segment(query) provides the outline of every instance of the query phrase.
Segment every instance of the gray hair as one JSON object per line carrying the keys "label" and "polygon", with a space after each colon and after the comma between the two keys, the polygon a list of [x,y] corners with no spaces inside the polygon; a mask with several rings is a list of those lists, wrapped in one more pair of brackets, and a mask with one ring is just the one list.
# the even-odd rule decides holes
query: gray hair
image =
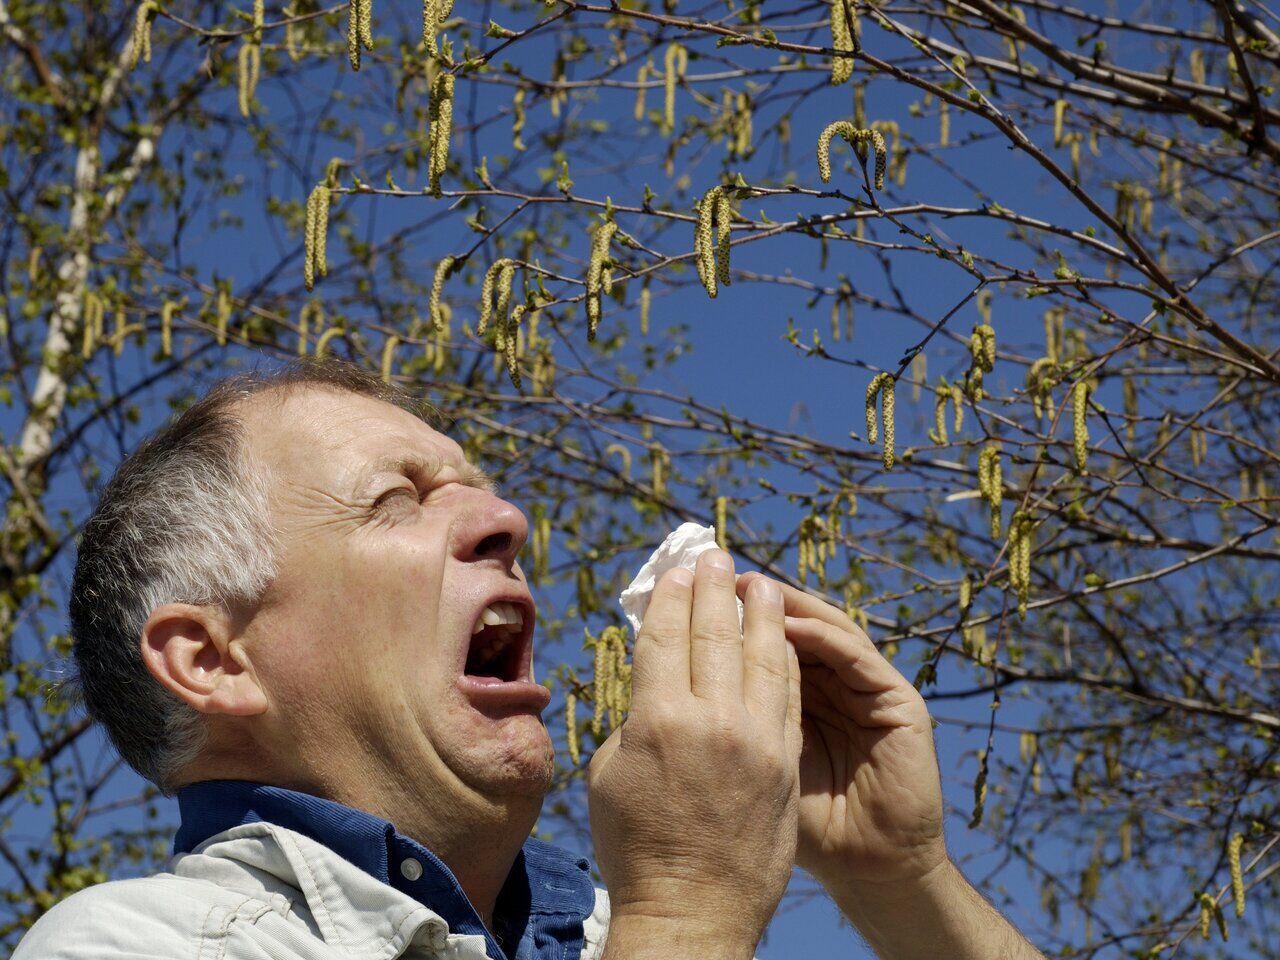
{"label": "gray hair", "polygon": [[100,723],[124,761],[168,797],[176,791],[182,771],[196,759],[208,741],[208,726],[201,714],[157,682],[143,662],[140,649],[143,626],[157,606],[177,602],[220,607],[228,611],[256,607],[277,574],[278,539],[269,509],[267,478],[245,444],[245,424],[236,407],[252,395],[271,391],[280,402],[301,387],[325,388],[380,399],[433,423],[434,409],[350,362],[330,358],[294,360],[277,371],[241,373],[218,381],[206,395],[144,441],[115,471],[83,529],[74,571],[69,608],[75,675],[65,681],[93,719]]}

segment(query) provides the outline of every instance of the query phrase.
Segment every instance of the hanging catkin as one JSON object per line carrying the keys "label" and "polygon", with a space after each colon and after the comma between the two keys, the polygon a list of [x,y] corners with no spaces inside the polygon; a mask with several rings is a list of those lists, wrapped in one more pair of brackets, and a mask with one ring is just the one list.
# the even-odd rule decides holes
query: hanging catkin
{"label": "hanging catkin", "polygon": [[452,256],[445,256],[437,266],[434,274],[429,298],[428,313],[429,319],[435,332],[439,333],[444,327],[444,320],[441,310],[441,298],[445,281],[452,272],[457,259]]}
{"label": "hanging catkin", "polygon": [[1031,517],[1023,511],[1017,511],[1011,519],[1007,551],[1011,586],[1017,594],[1019,616],[1025,618],[1029,594],[1030,579],[1031,535],[1035,524]]}
{"label": "hanging catkin", "polygon": [[170,356],[172,352],[172,326],[174,317],[177,312],[185,308],[188,301],[185,297],[179,302],[166,300],[162,306],[161,315],[162,339],[162,351],[164,356]]}
{"label": "hanging catkin", "polygon": [[298,325],[298,336],[297,355],[304,358],[307,354],[307,350],[311,317],[315,318],[314,328],[318,330],[323,326],[324,320],[323,304],[315,299],[303,304],[299,312]]}
{"label": "hanging catkin", "polygon": [[651,62],[646,62],[641,64],[637,72],[636,83],[636,94],[633,112],[633,119],[638,122],[644,120],[646,102],[647,80],[650,75],[656,72]]}
{"label": "hanging catkin", "polygon": [[718,185],[710,188],[698,204],[694,251],[696,264],[699,276],[710,297],[715,298],[718,292],[718,283],[730,285],[730,235],[733,212],[726,188]]}
{"label": "hanging catkin", "polygon": [[875,153],[874,183],[876,190],[883,189],[885,172],[887,161],[887,149],[883,135],[875,129],[860,129],[849,121],[835,121],[823,129],[817,141],[817,160],[820,177],[824,183],[829,182],[831,177],[830,154],[830,145],[833,138],[838,135],[854,148],[869,142]]}
{"label": "hanging catkin", "polygon": [[135,69],[140,58],[149,63],[151,59],[151,24],[155,17],[159,8],[155,0],[142,0],[136,11],[127,63],[129,70]]}
{"label": "hanging catkin", "polygon": [[312,290],[317,276],[327,276],[326,244],[331,192],[326,182],[320,182],[312,191],[307,201],[304,244],[304,277],[306,289]]}
{"label": "hanging catkin", "polygon": [[260,74],[261,54],[260,44],[247,39],[240,47],[237,57],[238,105],[240,114],[247,119],[251,113],[253,100]]}
{"label": "hanging catkin", "polygon": [[526,310],[526,305],[522,303],[514,306],[510,312],[504,337],[504,357],[509,378],[517,391],[522,390],[522,380],[519,368],[519,352],[520,322]]}
{"label": "hanging catkin", "polygon": [[882,372],[874,377],[867,387],[865,399],[865,416],[869,443],[875,443],[878,435],[875,412],[876,398],[880,394],[881,416],[883,424],[883,462],[885,470],[891,470],[895,461],[895,379],[889,372]]}
{"label": "hanging catkin", "polygon": [[611,219],[596,224],[591,234],[591,244],[586,281],[586,304],[588,319],[588,341],[595,341],[602,310],[601,297],[603,282],[602,276],[609,253],[609,246],[618,226]]}
{"label": "hanging catkin", "polygon": [[727,497],[722,495],[715,498],[715,525],[717,546],[722,550],[727,549],[726,529],[727,525]]}
{"label": "hanging catkin", "polygon": [[664,57],[664,99],[663,132],[669,136],[674,130],[675,124],[676,81],[684,76],[688,61],[688,53],[680,44],[673,42],[667,47]]}
{"label": "hanging catkin", "polygon": [[[851,0],[830,0],[830,23],[832,39],[832,46],[836,53],[831,62],[831,84],[838,85],[847,82],[853,74],[854,59],[852,55],[856,50],[856,40],[858,25],[856,10]],[[841,53],[850,54],[842,57]]]}
{"label": "hanging catkin", "polygon": [[577,698],[574,692],[570,691],[566,696],[565,722],[568,753],[572,764],[576,767],[580,764],[580,745],[576,714]]}
{"label": "hanging catkin", "polygon": [[929,439],[936,444],[944,445],[949,442],[946,415],[946,407],[951,394],[944,377],[935,389],[934,415],[935,423],[934,430],[928,434]]}
{"label": "hanging catkin", "polygon": [[361,65],[361,47],[369,51],[373,51],[373,42],[371,22],[372,0],[350,0],[348,15],[348,30],[347,41],[349,61],[353,70],[358,71]]}
{"label": "hanging catkin", "polygon": [[489,267],[484,276],[481,289],[481,301],[478,320],[477,335],[483,336],[490,320],[494,315],[493,296],[497,291],[497,315],[495,323],[506,324],[506,307],[510,300],[512,283],[515,270],[515,262],[508,258],[500,258]]}
{"label": "hanging catkin", "polygon": [[1235,833],[1231,838],[1228,846],[1229,864],[1235,913],[1236,917],[1242,917],[1245,910],[1245,892],[1241,864],[1241,852],[1245,837],[1240,833]]}
{"label": "hanging catkin", "polygon": [[1088,446],[1087,412],[1089,388],[1086,381],[1081,380],[1076,383],[1073,390],[1073,445],[1075,465],[1078,472],[1084,473],[1086,469]]}
{"label": "hanging catkin", "polygon": [[437,198],[441,196],[441,178],[447,167],[451,133],[455,77],[449,73],[441,73],[435,80],[432,86],[429,111],[430,126],[428,168],[430,193]]}
{"label": "hanging catkin", "polygon": [[992,539],[999,538],[1001,531],[1001,507],[1003,492],[1003,486],[999,446],[992,444],[983,449],[979,455],[978,468],[978,480],[980,492],[990,507],[990,526]]}
{"label": "hanging catkin", "polygon": [[436,57],[439,53],[437,38],[443,24],[452,12],[453,0],[424,0],[422,13],[423,25],[423,41],[429,56]]}

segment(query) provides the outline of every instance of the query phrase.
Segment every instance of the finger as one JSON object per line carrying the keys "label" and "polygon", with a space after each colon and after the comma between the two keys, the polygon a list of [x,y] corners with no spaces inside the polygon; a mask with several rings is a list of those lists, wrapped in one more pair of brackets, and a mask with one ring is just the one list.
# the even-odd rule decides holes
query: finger
{"label": "finger", "polygon": [[788,693],[786,731],[786,741],[789,757],[797,759],[801,756],[803,745],[802,718],[802,674],[796,649],[789,641],[786,645],[788,672]]}
{"label": "finger", "polygon": [[656,585],[633,649],[631,711],[643,713],[646,705],[664,699],[690,693],[689,636],[694,576],[685,568],[675,568],[663,575]]}
{"label": "finger", "polygon": [[743,645],[734,588],[735,582],[732,557],[724,550],[709,550],[699,556],[696,568],[690,634],[690,688],[696,697],[743,703]]}
{"label": "finger", "polygon": [[[825,601],[786,584],[781,584],[784,600],[785,613],[792,617],[809,617],[822,620],[841,629],[861,631],[853,621],[840,609]],[[739,596],[744,595],[752,580],[763,575],[755,570],[742,575],[738,580],[737,589]]]}
{"label": "finger", "polygon": [[787,616],[785,622],[787,638],[793,643],[801,661],[808,661],[812,658],[835,673],[840,680],[853,691],[861,693],[877,693],[900,687],[915,688],[884,658],[861,630],[842,630],[822,620]]}
{"label": "finger", "polygon": [[749,712],[767,722],[768,729],[783,730],[788,715],[789,683],[789,648],[786,640],[782,596],[778,584],[766,578],[755,580],[747,594],[743,637],[744,695]]}

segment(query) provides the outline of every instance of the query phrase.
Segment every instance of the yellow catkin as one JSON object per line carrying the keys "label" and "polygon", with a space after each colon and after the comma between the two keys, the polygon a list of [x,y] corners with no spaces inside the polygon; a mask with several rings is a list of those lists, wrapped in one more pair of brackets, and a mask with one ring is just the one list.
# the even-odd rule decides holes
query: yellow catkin
{"label": "yellow catkin", "polygon": [[948,146],[949,141],[950,123],[950,105],[948,101],[940,100],[939,119],[939,144],[942,148]]}
{"label": "yellow catkin", "polygon": [[216,340],[219,345],[225,345],[227,329],[231,314],[231,301],[228,292],[224,289],[219,289],[216,299],[215,310],[216,332]]}
{"label": "yellow catkin", "polygon": [[172,327],[175,314],[184,308],[187,302],[185,298],[181,302],[167,301],[162,305],[161,314],[162,352],[165,357],[172,355]]}
{"label": "yellow catkin", "polygon": [[1189,58],[1189,68],[1191,77],[1194,83],[1203,85],[1206,81],[1205,59],[1203,50],[1199,48],[1193,48],[1190,53]]}
{"label": "yellow catkin", "polygon": [[576,715],[577,697],[571,690],[566,696],[565,722],[566,726],[566,739],[569,756],[572,764],[576,767],[580,764],[580,741]]}
{"label": "yellow catkin", "polygon": [[1076,383],[1073,390],[1073,442],[1075,466],[1078,472],[1084,473],[1086,469],[1089,436],[1087,426],[1087,413],[1089,389],[1087,382],[1082,380]]}
{"label": "yellow catkin", "polygon": [[381,355],[380,372],[381,379],[386,383],[390,383],[392,375],[394,353],[400,342],[400,337],[392,335],[386,339]]}
{"label": "yellow catkin", "polygon": [[439,53],[439,46],[437,40],[437,36],[452,10],[453,0],[424,0],[422,13],[423,21],[423,41],[429,56],[436,57]]}
{"label": "yellow catkin", "polygon": [[1028,514],[1019,511],[1014,514],[1010,524],[1007,554],[1009,568],[1010,586],[1016,591],[1019,617],[1025,617],[1029,597],[1030,581],[1030,561],[1032,549],[1032,532],[1034,528],[1034,522]]}
{"label": "yellow catkin", "polygon": [[1064,99],[1059,99],[1054,102],[1053,125],[1053,140],[1054,146],[1060,146],[1063,141],[1064,125],[1065,113],[1068,102]]}
{"label": "yellow catkin", "polygon": [[329,349],[329,341],[336,337],[340,337],[347,332],[338,326],[330,326],[316,341],[316,360],[320,360],[324,357],[326,349]]}
{"label": "yellow catkin", "polygon": [[993,540],[1001,535],[1001,508],[1003,493],[1003,487],[999,447],[993,444],[983,449],[979,456],[978,467],[978,478],[979,490],[990,509],[990,527]]}
{"label": "yellow catkin", "polygon": [[601,731],[606,705],[606,699],[610,683],[610,667],[614,663],[603,635],[594,640],[593,701],[593,715],[591,723],[592,733],[598,735]]}
{"label": "yellow catkin", "polygon": [[868,442],[875,443],[878,436],[875,413],[876,397],[880,394],[881,416],[883,427],[883,461],[885,470],[892,470],[895,460],[895,382],[891,373],[884,372],[875,376],[868,385],[865,398],[865,414],[868,438]]}
{"label": "yellow catkin", "polygon": [[259,44],[247,41],[239,49],[237,56],[238,104],[240,114],[247,118],[251,113],[253,100],[260,73],[261,49]]}
{"label": "yellow catkin", "polygon": [[307,354],[307,349],[309,330],[314,319],[314,329],[319,330],[324,324],[324,313],[323,304],[317,300],[312,300],[302,306],[299,312],[299,323],[298,328],[299,336],[297,350],[298,355],[304,358]]}
{"label": "yellow catkin", "polygon": [[1231,838],[1228,846],[1229,864],[1235,913],[1236,917],[1242,917],[1245,911],[1245,892],[1241,864],[1241,852],[1244,842],[1244,835],[1236,832]]}
{"label": "yellow catkin", "polygon": [[962,430],[964,419],[964,396],[961,388],[958,384],[954,384],[950,387],[953,406],[953,430],[958,434]]}
{"label": "yellow catkin", "polygon": [[966,615],[972,603],[972,581],[967,574],[960,582],[959,589],[959,605],[961,616]]}
{"label": "yellow catkin", "polygon": [[441,311],[441,298],[445,281],[451,273],[457,260],[452,256],[445,256],[437,266],[433,278],[429,300],[428,315],[434,331],[438,333],[444,328],[444,322]]}
{"label": "yellow catkin", "polygon": [[645,62],[638,68],[636,80],[637,87],[633,113],[634,120],[638,122],[642,121],[645,115],[647,84],[648,77],[655,72],[651,63]]}
{"label": "yellow catkin", "polygon": [[665,499],[666,487],[666,469],[668,462],[668,456],[665,450],[659,445],[652,448],[650,453],[651,481],[654,499]]}
{"label": "yellow catkin", "polygon": [[1207,940],[1210,936],[1212,919],[1215,906],[1214,900],[1210,895],[1202,893],[1199,898],[1200,909],[1199,922],[1199,930],[1202,938]]}
{"label": "yellow catkin", "polygon": [[718,282],[728,286],[730,278],[729,250],[732,209],[724,187],[717,185],[707,191],[698,205],[694,247],[695,261],[699,276],[710,297],[715,298],[718,292]]}
{"label": "yellow catkin", "polygon": [[632,458],[630,450],[622,444],[614,443],[605,447],[604,452],[605,456],[617,454],[621,462],[623,476],[629,480],[631,476]]}
{"label": "yellow catkin", "polygon": [[1026,390],[1032,401],[1034,414],[1038,421],[1044,417],[1044,403],[1049,394],[1052,383],[1049,376],[1055,363],[1047,357],[1043,357],[1036,360],[1028,369],[1026,377]]}
{"label": "yellow catkin", "polygon": [[727,549],[727,496],[718,496],[715,501],[715,517],[716,541],[721,550]]}
{"label": "yellow catkin", "polygon": [[854,63],[853,56],[841,56],[837,54],[844,53],[852,54],[856,50],[855,39],[857,27],[857,15],[853,4],[847,0],[830,0],[830,23],[833,49],[838,53],[832,58],[830,84],[837,85],[847,82],[852,76]]}
{"label": "yellow catkin", "polygon": [[592,240],[586,280],[586,303],[588,319],[588,341],[594,341],[596,336],[602,309],[601,297],[606,260],[609,254],[609,246],[613,236],[617,230],[617,225],[612,221],[605,221],[596,225],[592,233]]}
{"label": "yellow catkin", "polygon": [[646,277],[641,289],[639,301],[639,317],[640,331],[642,336],[647,336],[649,332],[649,327],[651,303],[651,295],[648,278]]}
{"label": "yellow catkin", "polygon": [[678,43],[673,42],[667,47],[664,57],[664,102],[663,131],[668,135],[674,131],[675,125],[676,82],[684,76],[688,61],[687,51]]}
{"label": "yellow catkin", "polygon": [[526,92],[524,88],[519,88],[513,96],[512,107],[513,120],[512,127],[512,145],[514,150],[523,151],[528,149],[521,136],[527,120],[524,105]]}
{"label": "yellow catkin", "polygon": [[447,167],[452,123],[453,100],[455,91],[455,77],[448,73],[441,73],[433,83],[429,111],[430,126],[428,167],[429,189],[432,195],[438,198],[442,195],[441,178]]}
{"label": "yellow catkin", "polygon": [[505,341],[504,357],[509,378],[517,391],[522,390],[522,380],[519,368],[520,323],[526,309],[525,304],[518,304],[511,310],[508,320]]}
{"label": "yellow catkin", "polygon": [[484,275],[481,290],[481,301],[476,335],[483,335],[491,318],[495,318],[493,299],[496,290],[497,296],[497,315],[494,322],[506,324],[506,307],[511,297],[511,284],[514,277],[515,262],[507,258],[500,258],[491,265]]}
{"label": "yellow catkin", "polygon": [[309,196],[306,209],[306,218],[304,244],[304,280],[307,291],[313,289],[316,277],[327,275],[326,243],[331,192],[329,187],[323,182],[315,187]]}
{"label": "yellow catkin", "polygon": [[716,238],[716,275],[718,282],[726,286],[730,285],[731,280],[730,267],[731,228],[733,216],[731,202],[727,191],[721,190],[717,195],[715,200]]}
{"label": "yellow catkin", "polygon": [[949,442],[946,415],[946,408],[951,392],[944,382],[935,388],[934,418],[936,423],[934,429],[929,435],[929,439],[936,444],[944,445]]}
{"label": "yellow catkin", "polygon": [[127,62],[129,70],[135,69],[140,58],[149,63],[151,59],[151,25],[158,10],[157,4],[152,0],[144,0],[139,5],[136,11]]}
{"label": "yellow catkin", "polygon": [[82,311],[84,328],[83,332],[82,355],[84,359],[88,359],[92,354],[96,345],[96,337],[100,333],[103,322],[104,307],[101,298],[92,291],[87,291],[84,296]]}
{"label": "yellow catkin", "polygon": [[883,189],[887,158],[887,147],[883,136],[878,130],[857,128],[851,121],[836,121],[824,127],[817,141],[817,160],[820,177],[824,183],[830,182],[831,175],[830,154],[830,145],[833,138],[838,135],[854,148],[870,142],[875,156],[874,183],[876,190]]}
{"label": "yellow catkin", "polygon": [[349,62],[353,70],[359,71],[361,64],[360,27],[361,0],[349,0],[347,39],[347,46]]}
{"label": "yellow catkin", "polygon": [[918,403],[921,396],[922,385],[927,381],[928,372],[927,355],[922,351],[914,356],[911,361],[912,391],[912,403]]}

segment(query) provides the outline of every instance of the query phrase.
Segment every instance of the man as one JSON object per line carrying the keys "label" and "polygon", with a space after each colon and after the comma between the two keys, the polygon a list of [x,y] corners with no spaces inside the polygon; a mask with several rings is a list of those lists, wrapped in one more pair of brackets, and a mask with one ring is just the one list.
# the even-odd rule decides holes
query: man
{"label": "man", "polygon": [[[80,891],[43,916],[18,947],[17,960],[457,957],[500,960],[750,958],[797,862],[814,874],[881,957],[1032,960],[1041,956],[967,884],[945,854],[939,781],[927,710],[918,694],[839,610],[755,573],[736,578],[729,554],[709,551],[693,574],[674,570],[659,583],[634,651],[632,712],[591,760],[589,798],[595,853],[609,895],[594,890],[584,862],[528,837],[552,778],[552,745],[540,716],[551,696],[531,675],[534,605],[516,559],[528,533],[524,516],[405,398],[350,365],[300,362],[275,375],[248,374],[226,380],[132,455],[108,485],[82,539],[70,604],[75,652],[85,703],[135,769],[178,798],[182,820],[168,872]],[[735,595],[745,600],[745,627],[739,631]]]}

